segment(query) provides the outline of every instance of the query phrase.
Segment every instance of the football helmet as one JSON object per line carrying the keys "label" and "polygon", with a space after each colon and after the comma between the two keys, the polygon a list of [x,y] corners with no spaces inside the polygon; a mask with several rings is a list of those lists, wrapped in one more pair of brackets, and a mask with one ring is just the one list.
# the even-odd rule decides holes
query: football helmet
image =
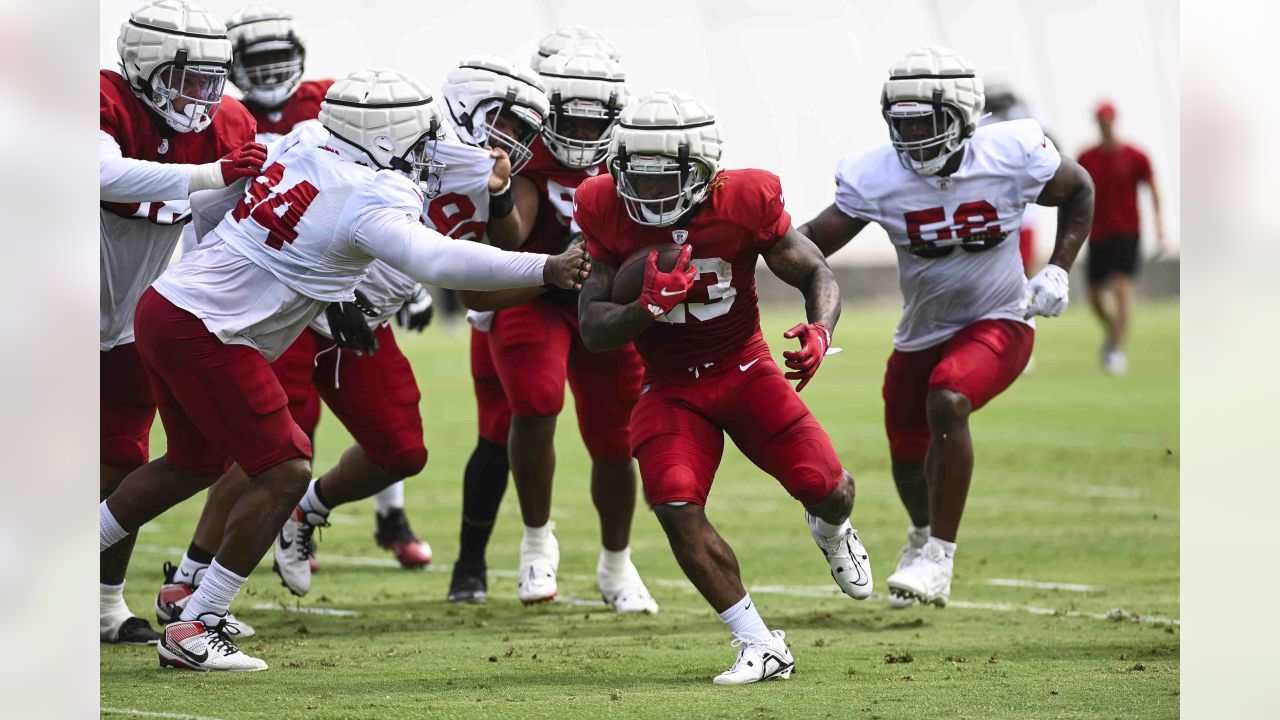
{"label": "football helmet", "polygon": [[537,50],[531,55],[530,65],[535,71],[540,70],[540,65],[543,60],[573,45],[584,45],[589,46],[616,61],[620,61],[621,57],[615,47],[598,32],[582,25],[566,25],[545,36],[539,41]]}
{"label": "football helmet", "polygon": [[[549,112],[542,129],[542,135],[549,149],[561,164],[574,169],[582,169],[599,164],[606,157],[612,131],[627,100],[624,71],[617,62],[591,48],[575,45],[545,59],[539,69],[539,76],[546,88],[549,99]],[[579,138],[585,134],[594,134],[595,138]]]}
{"label": "football helmet", "polygon": [[134,10],[121,27],[117,42],[123,73],[137,97],[177,132],[199,132],[208,127],[218,111],[231,58],[231,47],[224,24],[199,4],[185,0],[157,0]]}
{"label": "football helmet", "polygon": [[275,108],[287,101],[301,85],[305,58],[305,48],[298,36],[291,15],[268,4],[252,4],[239,10],[226,21],[228,39],[232,42],[231,81],[244,92],[245,100],[267,108]]}
{"label": "football helmet", "polygon": [[[892,66],[881,96],[882,113],[889,127],[891,140],[903,167],[922,175],[933,175],[940,171],[951,157],[962,150],[975,129],[984,106],[984,88],[971,63],[953,50],[940,47],[926,47],[911,52]],[[921,130],[926,123],[931,127],[930,131]]]}
{"label": "football helmet", "polygon": [[672,224],[706,197],[712,180],[719,171],[722,142],[714,113],[703,103],[677,91],[660,91],[642,97],[626,106],[613,133],[607,163],[630,218],[640,225],[661,227]]}
{"label": "football helmet", "polygon": [[429,199],[439,195],[445,164],[434,158],[436,144],[444,132],[442,116],[429,88],[420,82],[396,71],[371,69],[356,72],[335,82],[326,93],[318,118],[331,135],[357,153],[365,155],[374,167],[401,172],[417,183]]}
{"label": "football helmet", "polygon": [[[549,110],[549,103],[544,87],[536,75],[513,60],[499,55],[487,55],[466,59],[446,77],[442,92],[450,119],[460,139],[473,146],[501,148],[509,154],[513,175],[524,167],[532,157],[531,145],[537,138]],[[505,116],[513,121],[514,130],[507,132],[500,128]]]}

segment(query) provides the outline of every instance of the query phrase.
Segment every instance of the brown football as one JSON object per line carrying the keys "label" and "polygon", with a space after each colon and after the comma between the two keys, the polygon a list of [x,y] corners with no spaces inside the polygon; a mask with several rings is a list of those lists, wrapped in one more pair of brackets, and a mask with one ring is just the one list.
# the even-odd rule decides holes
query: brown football
{"label": "brown football", "polygon": [[657,267],[666,273],[672,270],[684,246],[671,243],[662,243],[641,248],[626,259],[616,271],[611,290],[611,300],[616,303],[627,304],[634,302],[638,299],[643,287],[648,254],[652,251],[658,251]]}

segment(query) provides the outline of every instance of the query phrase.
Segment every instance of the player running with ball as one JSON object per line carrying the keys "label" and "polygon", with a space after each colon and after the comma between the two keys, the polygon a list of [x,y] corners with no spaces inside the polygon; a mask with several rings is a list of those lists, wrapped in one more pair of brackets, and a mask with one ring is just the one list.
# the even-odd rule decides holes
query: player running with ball
{"label": "player running with ball", "polygon": [[[607,161],[610,173],[587,180],[577,188],[574,218],[582,230],[594,269],[581,291],[579,313],[582,340],[596,353],[634,342],[645,364],[645,384],[632,416],[632,452],[638,461],[646,498],[658,517],[681,568],[730,629],[740,653],[732,667],[715,678],[716,684],[740,684],[788,677],[795,665],[781,630],[770,632],[743,586],[735,553],[708,521],[703,509],[728,435],[742,452],[805,506],[811,530],[843,592],[859,600],[871,595],[872,583],[867,555],[848,519],[854,500],[854,479],[842,468],[827,434],[797,395],[819,368],[840,313],[839,287],[818,248],[792,228],[777,176],[758,170],[720,170],[721,140],[714,116],[702,103],[676,92],[657,92],[628,105],[613,136]],[[778,277],[802,291],[808,318],[784,334],[800,341],[800,350],[787,352],[787,376],[774,363],[760,329],[754,273],[760,255]],[[656,245],[661,245],[663,262],[678,254],[673,268],[662,270]],[[785,379],[801,380],[794,391]]]}

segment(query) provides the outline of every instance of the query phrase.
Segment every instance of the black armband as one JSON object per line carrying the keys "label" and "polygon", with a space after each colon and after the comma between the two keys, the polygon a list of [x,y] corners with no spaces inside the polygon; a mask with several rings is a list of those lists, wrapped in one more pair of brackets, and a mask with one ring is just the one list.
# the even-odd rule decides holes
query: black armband
{"label": "black armband", "polygon": [[489,219],[492,220],[505,218],[514,210],[514,193],[510,183],[505,191],[497,195],[490,195]]}

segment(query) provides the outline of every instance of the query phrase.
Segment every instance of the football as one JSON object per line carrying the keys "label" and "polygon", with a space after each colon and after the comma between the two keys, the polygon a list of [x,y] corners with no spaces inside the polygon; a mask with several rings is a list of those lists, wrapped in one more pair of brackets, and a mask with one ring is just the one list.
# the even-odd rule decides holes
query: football
{"label": "football", "polygon": [[684,246],[670,243],[662,243],[644,247],[629,256],[618,268],[613,281],[611,292],[611,300],[616,303],[627,304],[634,302],[638,299],[643,287],[648,254],[652,251],[658,251],[657,267],[666,273],[672,270]]}

